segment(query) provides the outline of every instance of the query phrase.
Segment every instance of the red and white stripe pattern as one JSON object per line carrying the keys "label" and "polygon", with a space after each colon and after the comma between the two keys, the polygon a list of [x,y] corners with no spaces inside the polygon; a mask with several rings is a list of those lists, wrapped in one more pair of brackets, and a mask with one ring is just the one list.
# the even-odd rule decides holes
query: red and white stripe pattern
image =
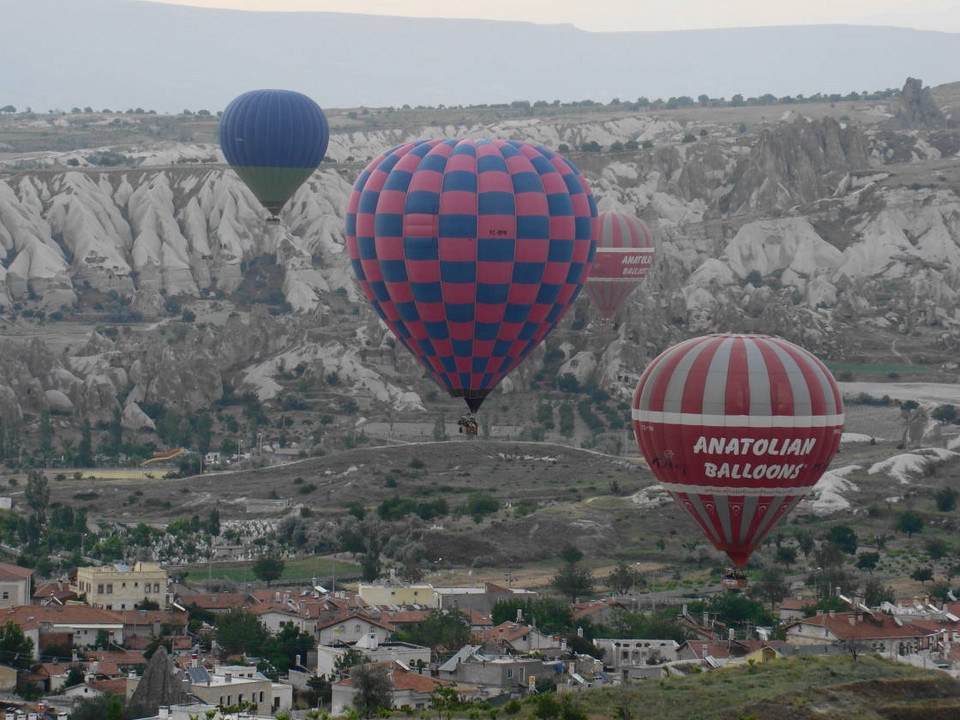
{"label": "red and white stripe pattern", "polygon": [[650,364],[637,385],[631,418],[639,447],[658,480],[693,518],[716,547],[728,553],[736,565],[743,565],[771,528],[807,494],[826,469],[839,444],[844,422],[842,401],[837,384],[827,368],[812,353],[782,339],[747,335],[714,335],[687,340],[665,351]]}
{"label": "red and white stripe pattern", "polygon": [[585,287],[587,293],[602,316],[607,319],[611,319],[622,302],[642,279],[653,262],[654,248],[650,233],[645,224],[637,218],[623,213],[608,212],[599,214],[596,227],[597,251]]}

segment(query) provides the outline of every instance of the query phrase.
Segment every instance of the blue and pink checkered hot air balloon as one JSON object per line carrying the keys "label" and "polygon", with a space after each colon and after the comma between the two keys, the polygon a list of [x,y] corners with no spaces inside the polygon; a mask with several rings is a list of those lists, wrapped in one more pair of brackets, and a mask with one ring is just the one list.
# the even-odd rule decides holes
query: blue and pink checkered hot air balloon
{"label": "blue and pink checkered hot air balloon", "polygon": [[462,397],[474,412],[495,386],[549,334],[575,300],[592,265],[595,248],[592,229],[597,213],[594,197],[580,171],[560,155],[542,146],[517,141],[485,140],[430,140],[401,144],[374,160],[359,176],[349,201],[346,228],[348,250],[362,290],[393,333],[452,397]]}

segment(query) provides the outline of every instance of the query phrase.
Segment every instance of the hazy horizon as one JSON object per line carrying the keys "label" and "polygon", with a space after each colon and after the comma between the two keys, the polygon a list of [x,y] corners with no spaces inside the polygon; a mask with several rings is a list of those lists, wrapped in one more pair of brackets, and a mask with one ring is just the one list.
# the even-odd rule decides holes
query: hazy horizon
{"label": "hazy horizon", "polygon": [[546,25],[488,20],[420,19],[345,13],[256,13],[208,9],[143,0],[0,0],[0,8],[10,30],[3,49],[9,70],[0,104],[43,111],[85,107],[123,109],[139,107],[172,114],[187,109],[222,110],[235,95],[253,88],[274,87],[299,90],[326,107],[483,104],[523,100],[568,101],[711,96],[716,97],[862,92],[900,87],[909,75],[933,86],[958,79],[955,69],[960,63],[960,34],[873,26],[826,25],[641,32],[587,32],[568,25]]}

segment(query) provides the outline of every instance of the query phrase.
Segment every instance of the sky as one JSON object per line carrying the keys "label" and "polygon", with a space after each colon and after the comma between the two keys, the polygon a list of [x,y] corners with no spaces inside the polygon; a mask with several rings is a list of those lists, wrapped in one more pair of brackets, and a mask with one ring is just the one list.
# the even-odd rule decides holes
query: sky
{"label": "sky", "polygon": [[759,26],[820,24],[859,24],[884,25],[960,33],[960,0],[806,0],[802,2],[778,0],[673,0],[668,2],[647,0],[447,0],[140,0],[146,2],[161,2],[211,8],[225,8],[254,11],[321,11],[421,17],[470,18],[524,21],[547,24],[570,24],[587,31],[644,30],[673,30]]}

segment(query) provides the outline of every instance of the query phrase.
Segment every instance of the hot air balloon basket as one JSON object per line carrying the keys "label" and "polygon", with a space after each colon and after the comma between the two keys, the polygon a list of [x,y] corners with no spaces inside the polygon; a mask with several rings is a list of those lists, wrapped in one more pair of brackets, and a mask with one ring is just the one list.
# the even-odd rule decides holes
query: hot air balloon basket
{"label": "hot air balloon basket", "polygon": [[465,415],[460,417],[458,422],[459,426],[459,433],[470,436],[476,436],[478,433],[478,424],[476,418],[472,415]]}
{"label": "hot air balloon basket", "polygon": [[749,585],[749,581],[747,577],[744,573],[735,570],[727,573],[722,579],[722,583],[723,587],[729,590],[741,590],[746,589]]}

